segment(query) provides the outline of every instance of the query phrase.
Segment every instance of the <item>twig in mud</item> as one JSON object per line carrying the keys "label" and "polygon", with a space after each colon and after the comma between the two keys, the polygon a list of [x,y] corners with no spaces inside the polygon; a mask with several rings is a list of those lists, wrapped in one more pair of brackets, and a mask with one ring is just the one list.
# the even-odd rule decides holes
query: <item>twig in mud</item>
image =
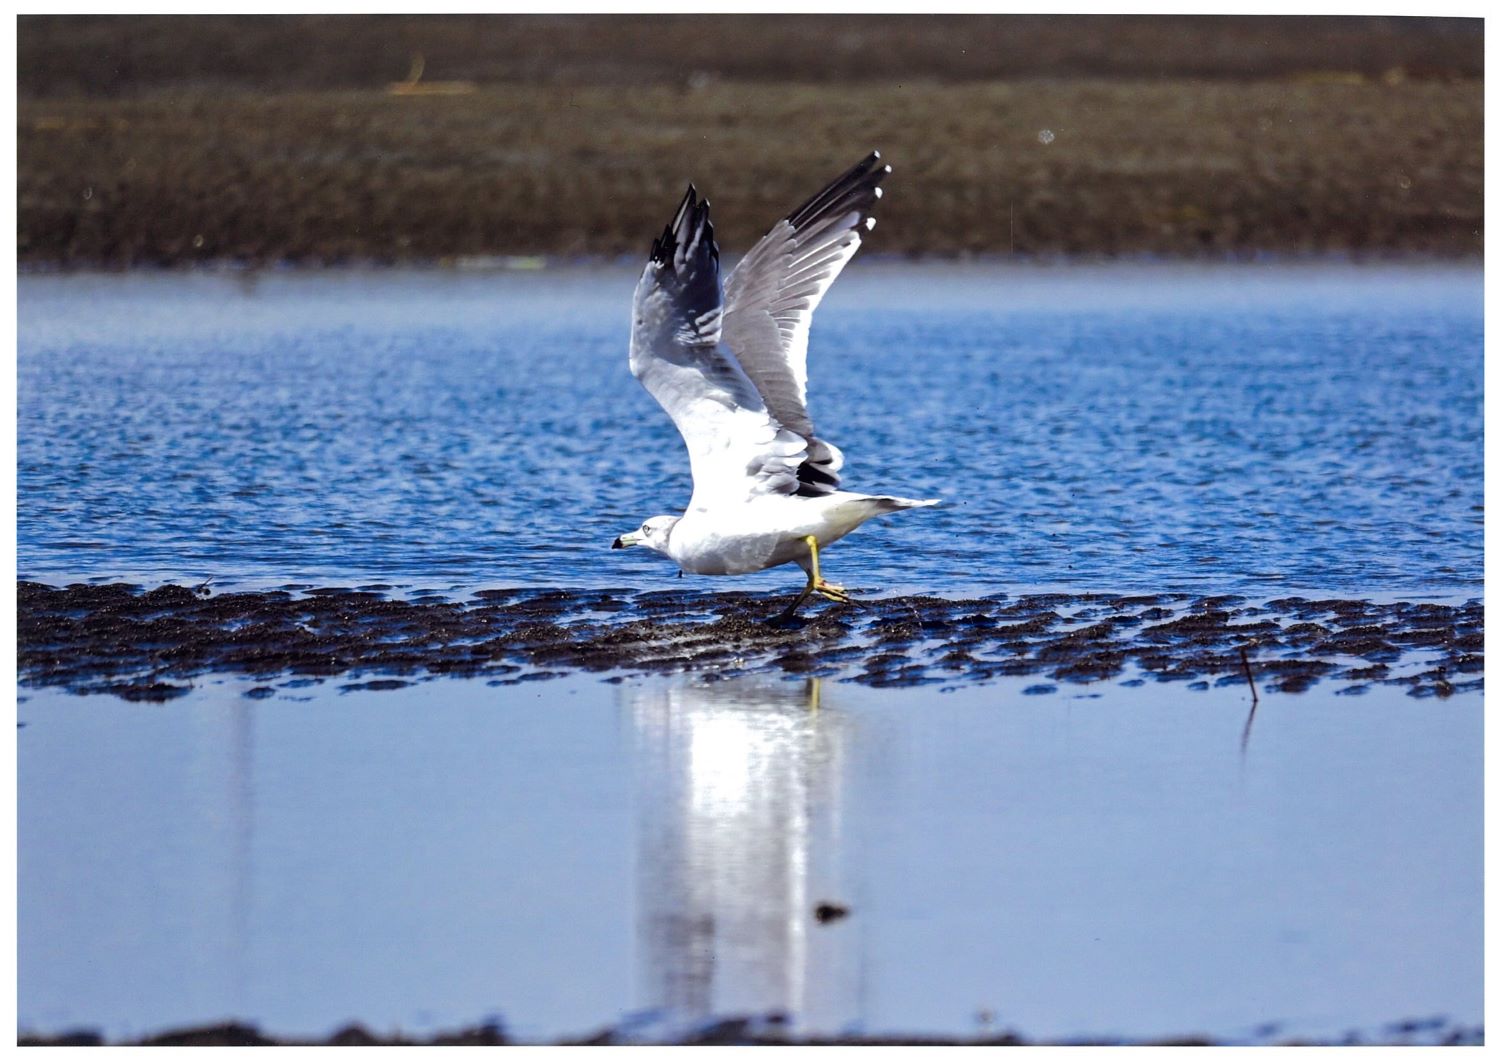
{"label": "twig in mud", "polygon": [[1258,694],[1255,687],[1246,649],[1242,645],[1239,650],[1242,664],[1248,684],[1252,693],[1252,705],[1247,716],[1241,739],[1241,755],[1245,754],[1247,750],[1252,727],[1258,704]]}

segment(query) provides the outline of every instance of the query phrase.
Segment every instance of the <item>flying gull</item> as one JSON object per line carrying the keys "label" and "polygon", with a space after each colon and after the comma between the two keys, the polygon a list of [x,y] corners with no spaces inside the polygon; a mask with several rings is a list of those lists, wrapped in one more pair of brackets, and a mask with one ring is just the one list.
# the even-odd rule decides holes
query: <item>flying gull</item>
{"label": "flying gull", "polygon": [[708,204],[690,184],[673,220],[654,243],[634,297],[630,369],[671,418],[688,448],[694,487],[687,511],[681,516],[659,515],[614,541],[615,548],[639,545],[671,557],[683,571],[707,575],[744,575],[794,561],[807,573],[807,584],[780,617],[789,619],[812,592],[838,602],[853,602],[845,589],[822,579],[818,553],[876,515],[935,504],[939,501],[865,495],[839,489],[842,451],[817,435],[806,404],[808,332],[813,311],[875,223],[872,213],[889,170],[876,151],[777,223],[750,251],[722,283]]}

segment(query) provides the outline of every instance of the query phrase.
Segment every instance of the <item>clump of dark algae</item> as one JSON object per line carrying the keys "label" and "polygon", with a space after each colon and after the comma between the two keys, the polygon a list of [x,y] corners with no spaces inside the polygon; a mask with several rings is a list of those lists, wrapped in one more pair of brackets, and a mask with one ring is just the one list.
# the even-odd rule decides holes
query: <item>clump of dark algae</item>
{"label": "clump of dark algae", "polygon": [[347,677],[346,689],[379,691],[442,675],[474,677],[508,685],[574,671],[618,676],[648,673],[783,673],[846,680],[884,687],[975,684],[1012,676],[1036,676],[1066,685],[1127,678],[1186,682],[1194,689],[1246,683],[1247,662],[1261,690],[1293,694],[1328,680],[1355,694],[1378,684],[1404,686],[1411,695],[1443,697],[1483,687],[1483,605],[1478,599],[1457,605],[1292,597],[1256,603],[1232,596],[1071,594],[994,595],[965,601],[922,596],[873,599],[856,606],[814,605],[791,622],[774,622],[783,598],[742,592],[522,589],[486,590],[464,600],[392,598],[372,589],[234,592],[207,595],[173,584],[147,590],[127,584],[53,586],[18,582],[18,668],[21,684],[161,702],[186,693],[195,678],[221,672],[259,679],[247,696],[273,695],[275,682]]}

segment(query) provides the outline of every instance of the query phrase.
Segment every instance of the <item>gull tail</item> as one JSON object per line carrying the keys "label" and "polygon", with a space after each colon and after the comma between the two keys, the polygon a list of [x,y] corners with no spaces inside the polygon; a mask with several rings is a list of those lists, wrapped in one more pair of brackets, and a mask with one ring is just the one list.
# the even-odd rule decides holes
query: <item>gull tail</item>
{"label": "gull tail", "polygon": [[942,504],[941,499],[933,498],[926,501],[915,501],[907,496],[862,496],[857,503],[863,505],[871,516],[882,516],[889,511],[906,511],[906,508],[929,508],[936,504]]}
{"label": "gull tail", "polygon": [[880,514],[915,508],[935,506],[941,503],[941,499],[915,499],[887,496],[875,496],[866,499],[874,505],[876,515]]}
{"label": "gull tail", "polygon": [[846,533],[870,519],[880,515],[912,508],[934,506],[941,502],[937,499],[913,499],[888,496],[852,495],[844,494],[845,499],[833,507],[829,513],[834,523],[845,526],[839,533]]}

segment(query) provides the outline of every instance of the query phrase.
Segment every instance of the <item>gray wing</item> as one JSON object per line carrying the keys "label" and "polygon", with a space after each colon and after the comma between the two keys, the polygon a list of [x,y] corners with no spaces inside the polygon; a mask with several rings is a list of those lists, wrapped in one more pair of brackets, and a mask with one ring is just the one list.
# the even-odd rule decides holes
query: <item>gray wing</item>
{"label": "gray wing", "polygon": [[763,492],[795,493],[800,486],[796,470],[807,459],[807,442],[774,420],[754,384],[720,343],[724,313],[717,252],[707,201],[700,201],[691,185],[672,222],[654,243],[635,294],[630,356],[631,370],[672,419],[687,446],[692,467],[695,507],[735,502]]}
{"label": "gray wing", "polygon": [[806,402],[808,333],[813,312],[875,222],[871,214],[882,193],[879,184],[891,171],[875,151],[776,224],[741,261],[726,282],[722,337],[776,420],[810,441],[810,460],[802,475],[810,487],[835,487],[843,456],[831,445],[816,438]]}

